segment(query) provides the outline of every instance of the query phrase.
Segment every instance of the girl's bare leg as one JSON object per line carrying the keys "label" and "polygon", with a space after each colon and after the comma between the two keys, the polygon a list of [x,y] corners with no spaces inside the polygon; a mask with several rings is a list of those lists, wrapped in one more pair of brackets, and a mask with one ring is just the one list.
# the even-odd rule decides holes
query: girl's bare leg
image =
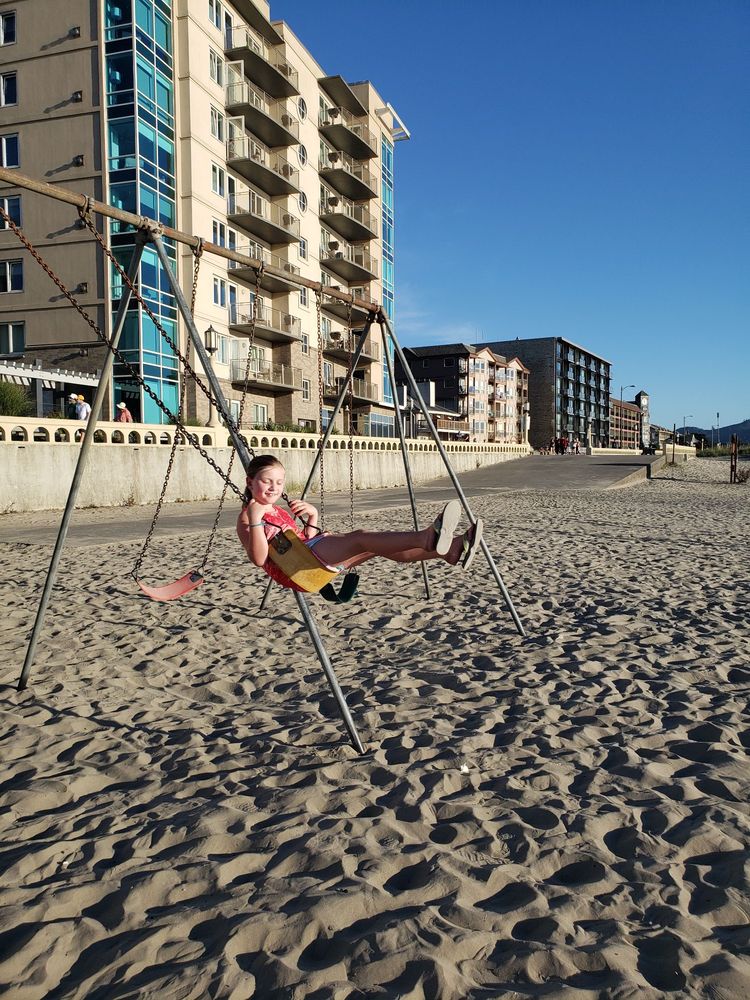
{"label": "girl's bare leg", "polygon": [[351,567],[377,556],[400,562],[415,562],[433,559],[442,559],[453,564],[458,562],[462,549],[462,537],[455,538],[446,556],[439,556],[434,549],[436,538],[435,530],[430,526],[422,531],[416,532],[378,532],[356,531],[339,535],[328,535],[315,545],[315,552],[318,557],[330,565],[344,565]]}

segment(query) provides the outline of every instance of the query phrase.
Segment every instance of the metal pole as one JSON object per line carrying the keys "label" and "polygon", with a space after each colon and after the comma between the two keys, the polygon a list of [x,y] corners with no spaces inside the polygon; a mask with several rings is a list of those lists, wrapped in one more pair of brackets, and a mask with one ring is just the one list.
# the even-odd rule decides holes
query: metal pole
{"label": "metal pole", "polygon": [[[114,353],[108,350],[83,438],[48,572],[17,688],[20,692],[25,689],[32,664],[39,635],[43,626],[46,611],[57,574],[58,567],[88,455],[92,444],[104,397],[106,393],[114,362]],[[122,294],[110,341],[111,347],[117,347],[124,324],[131,296],[130,288],[123,282]],[[128,271],[128,277],[135,283],[146,237],[139,231]]]}
{"label": "metal pole", "polygon": [[349,734],[352,744],[359,754],[365,754],[364,747],[359,737],[344,697],[339,685],[334,671],[305,598],[300,592],[295,591],[294,594],[301,613],[311,637],[318,657],[333,694],[338,704],[339,710]]}
{"label": "metal pole", "polygon": [[[400,361],[414,398],[418,403],[445,467],[466,513],[473,524],[476,520],[439,436],[419,391],[407,361],[391,327],[388,319],[381,310],[379,321],[387,330]],[[500,589],[518,632],[524,638],[526,634],[501,575],[483,537],[480,545],[493,575]]]}
{"label": "metal pole", "polygon": [[[151,235],[159,257],[167,274],[170,286],[186,325],[192,343],[204,369],[206,376],[243,466],[246,471],[251,461],[247,446],[241,436],[240,430],[229,416],[227,404],[219,382],[213,370],[210,358],[194,323],[189,306],[172,270],[171,263],[167,255],[161,239],[158,235]],[[360,753],[365,753],[356,731],[349,711],[311,613],[303,597],[299,592],[295,592],[298,605],[329,684],[336,700],[342,717],[355,748]]]}
{"label": "metal pole", "polygon": [[[394,411],[396,426],[401,445],[407,485],[415,530],[419,531],[419,523],[411,474],[409,454],[404,435],[393,365],[388,348],[385,331],[381,325],[381,332],[382,348],[385,356],[388,374],[390,380],[392,391],[395,395],[395,407]],[[431,596],[426,561],[421,561],[420,566],[422,572],[426,598],[430,600]]]}

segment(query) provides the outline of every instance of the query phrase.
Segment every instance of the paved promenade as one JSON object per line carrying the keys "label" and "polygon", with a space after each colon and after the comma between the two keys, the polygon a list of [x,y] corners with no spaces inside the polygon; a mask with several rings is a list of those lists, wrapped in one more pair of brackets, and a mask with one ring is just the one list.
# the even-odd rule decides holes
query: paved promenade
{"label": "paved promenade", "polygon": [[[662,460],[660,456],[539,456],[535,455],[463,474],[460,481],[466,496],[478,498],[504,491],[540,490],[601,491],[644,480],[651,465]],[[119,540],[130,543],[144,537],[153,513],[153,507],[78,509],[72,517],[66,545],[81,546],[104,544]],[[0,543],[15,542],[38,545],[54,545],[61,517],[60,511],[0,515]],[[173,503],[164,508],[159,524],[159,534],[179,535],[208,532],[215,516],[216,501],[190,503]],[[408,505],[408,494],[405,487],[359,491],[355,495],[355,511],[370,511]],[[416,501],[444,502],[454,496],[449,477],[416,486]],[[342,522],[348,517],[349,499],[346,493],[326,495],[326,511]],[[238,509],[232,499],[228,499],[220,524],[221,529],[232,529]],[[315,494],[309,499],[316,504]]]}

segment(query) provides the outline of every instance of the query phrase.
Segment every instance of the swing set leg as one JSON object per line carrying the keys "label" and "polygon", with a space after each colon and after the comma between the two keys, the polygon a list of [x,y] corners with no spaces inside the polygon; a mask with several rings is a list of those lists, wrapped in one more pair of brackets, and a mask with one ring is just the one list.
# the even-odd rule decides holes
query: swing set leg
{"label": "swing set leg", "polygon": [[337,702],[339,710],[348,732],[352,745],[361,756],[366,752],[359,737],[346,701],[338,683],[336,676],[314,620],[311,614],[304,596],[295,590],[294,594],[304,621],[309,633],[332,692]]}

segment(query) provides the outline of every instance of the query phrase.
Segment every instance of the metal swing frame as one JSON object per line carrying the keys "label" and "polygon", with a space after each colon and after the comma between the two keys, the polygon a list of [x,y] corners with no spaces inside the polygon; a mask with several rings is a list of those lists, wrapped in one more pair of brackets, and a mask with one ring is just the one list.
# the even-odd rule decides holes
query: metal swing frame
{"label": "metal swing frame", "polygon": [[[90,211],[134,226],[137,230],[136,243],[127,272],[132,282],[136,280],[144,248],[148,242],[155,248],[168,279],[190,338],[238,456],[246,471],[250,461],[247,443],[232,418],[222,390],[162,242],[162,236],[252,267],[257,271],[264,269],[292,285],[303,286],[364,310],[368,315],[351,358],[348,375],[341,388],[302,495],[308,491],[344,400],[371,326],[377,320],[381,328],[382,345],[391,384],[396,386],[390,346],[402,365],[412,396],[423,416],[462,506],[471,523],[476,520],[418,388],[390,322],[380,306],[266,265],[261,261],[170,228],[66,189],[37,181],[13,170],[0,167],[0,180],[74,206],[81,211]],[[111,334],[106,343],[108,350],[86,428],[18,684],[19,691],[26,688],[44,618],[56,577],[71,517],[112,371],[115,355],[131,299],[131,289],[125,283]],[[305,596],[295,591],[294,596],[354,749],[361,755],[365,751]],[[399,406],[395,405],[395,421],[401,446],[414,526],[418,530],[418,518],[411,471]],[[481,548],[520,635],[525,638],[525,631],[486,542],[482,539]],[[421,562],[426,597],[430,597],[426,564]],[[271,585],[270,580],[261,607],[265,605]]]}

